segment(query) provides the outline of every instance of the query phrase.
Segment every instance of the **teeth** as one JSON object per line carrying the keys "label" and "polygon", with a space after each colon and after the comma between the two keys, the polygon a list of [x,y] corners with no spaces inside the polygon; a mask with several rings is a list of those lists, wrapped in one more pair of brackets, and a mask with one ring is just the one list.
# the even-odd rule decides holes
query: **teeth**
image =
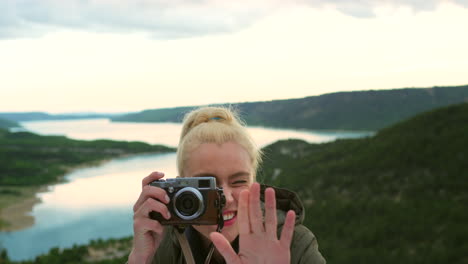
{"label": "teeth", "polygon": [[223,215],[223,220],[225,221],[230,220],[236,215],[232,212],[224,214]]}

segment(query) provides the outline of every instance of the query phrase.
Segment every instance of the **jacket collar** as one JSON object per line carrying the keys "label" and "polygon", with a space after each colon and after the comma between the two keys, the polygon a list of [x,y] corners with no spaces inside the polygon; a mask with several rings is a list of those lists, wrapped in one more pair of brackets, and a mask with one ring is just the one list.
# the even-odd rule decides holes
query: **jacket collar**
{"label": "jacket collar", "polygon": [[277,219],[278,225],[283,225],[285,220],[286,213],[290,210],[294,211],[296,215],[296,224],[302,224],[304,220],[305,216],[305,210],[303,205],[301,201],[296,193],[286,189],[282,188],[274,187],[262,184],[261,185],[261,198],[262,204],[264,201],[264,193],[266,188],[270,187],[274,189],[275,193],[277,212]]}

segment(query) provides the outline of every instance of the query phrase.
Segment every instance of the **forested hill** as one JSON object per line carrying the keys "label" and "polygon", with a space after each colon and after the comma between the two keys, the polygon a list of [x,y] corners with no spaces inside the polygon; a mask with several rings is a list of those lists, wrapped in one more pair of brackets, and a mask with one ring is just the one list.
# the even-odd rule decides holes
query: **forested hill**
{"label": "forested hill", "polygon": [[[250,125],[256,125],[272,127],[315,129],[371,130],[378,130],[422,112],[455,103],[468,102],[468,85],[464,86],[402,89],[341,92],[308,97],[299,99],[294,99],[231,104],[235,108],[239,110],[243,119]],[[146,110],[142,112],[119,116],[112,119],[114,121],[145,122],[180,122],[185,113],[197,107],[184,107]]]}
{"label": "forested hill", "polygon": [[41,185],[53,183],[59,179],[69,168],[130,154],[143,153],[171,152],[176,150],[175,149],[159,145],[151,145],[141,142],[114,141],[108,140],[95,140],[91,141],[77,140],[70,139],[63,136],[43,136],[28,132],[20,132],[12,133],[0,128],[0,187],[11,186],[22,186]]}
{"label": "forested hill", "polygon": [[2,128],[6,129],[5,128],[17,127],[19,126],[16,122],[0,118],[0,129]]}
{"label": "forested hill", "polygon": [[266,157],[260,179],[267,183],[290,188],[298,192],[306,206],[306,224],[317,235],[321,250],[330,263],[467,263],[468,241],[468,166],[468,102],[443,108],[422,114],[380,131],[373,137],[358,139],[346,139],[324,144],[311,144],[297,140],[280,141],[265,148]]}

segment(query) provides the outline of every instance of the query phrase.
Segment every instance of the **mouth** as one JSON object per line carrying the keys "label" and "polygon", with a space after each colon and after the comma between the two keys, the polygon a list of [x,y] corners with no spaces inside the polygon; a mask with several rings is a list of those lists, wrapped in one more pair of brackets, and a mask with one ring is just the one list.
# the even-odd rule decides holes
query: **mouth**
{"label": "mouth", "polygon": [[236,220],[237,212],[235,211],[227,211],[223,213],[224,227],[229,226],[233,224],[234,224],[235,220]]}

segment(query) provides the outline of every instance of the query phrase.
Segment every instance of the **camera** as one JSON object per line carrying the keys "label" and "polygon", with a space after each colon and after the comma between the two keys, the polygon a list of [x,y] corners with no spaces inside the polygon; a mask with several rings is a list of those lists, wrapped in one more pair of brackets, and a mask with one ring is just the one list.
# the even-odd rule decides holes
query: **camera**
{"label": "camera", "polygon": [[170,201],[167,207],[171,215],[171,219],[166,219],[159,213],[154,211],[150,212],[150,218],[158,221],[164,225],[215,225],[222,221],[222,210],[225,204],[225,199],[222,188],[217,188],[215,177],[189,177],[187,178],[177,178],[161,179],[150,183],[151,186],[155,186],[164,189],[169,197]]}

